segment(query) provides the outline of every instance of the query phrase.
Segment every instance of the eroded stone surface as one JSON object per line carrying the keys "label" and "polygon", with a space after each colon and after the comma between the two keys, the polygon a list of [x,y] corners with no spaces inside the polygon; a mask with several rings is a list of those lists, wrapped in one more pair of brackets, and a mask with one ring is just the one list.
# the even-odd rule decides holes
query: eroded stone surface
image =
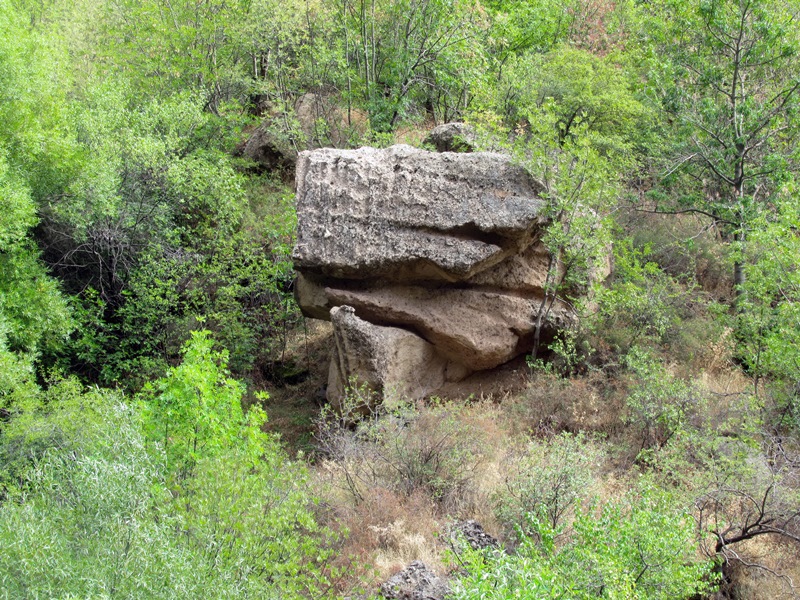
{"label": "eroded stone surface", "polygon": [[467,520],[455,523],[451,528],[449,532],[451,538],[456,545],[460,544],[463,540],[468,546],[474,550],[496,549],[500,547],[498,540],[493,536],[487,533],[484,529],[481,524],[474,520]]}
{"label": "eroded stone surface", "polygon": [[351,383],[365,387],[383,401],[395,398],[421,398],[442,386],[446,381],[456,381],[467,374],[463,368],[441,356],[432,345],[420,337],[403,329],[374,325],[358,317],[350,305],[332,308],[330,315],[334,330],[334,345],[329,373],[327,394],[329,401],[339,405]]}
{"label": "eroded stone surface", "polygon": [[524,171],[501,154],[479,153],[459,155],[450,153],[438,154],[399,145],[386,149],[363,148],[358,150],[325,149],[300,153],[297,169],[298,238],[293,257],[298,269],[338,278],[366,279],[379,278],[398,282],[424,280],[454,282],[464,280],[518,252],[531,243],[531,232],[539,230],[542,201],[537,194],[539,187]]}
{"label": "eroded stone surface", "polygon": [[[337,344],[350,344],[337,355],[355,357],[347,364],[332,365],[329,398],[340,397],[349,376],[360,375],[385,391],[386,368],[368,362],[390,355],[407,335],[427,344],[424,361],[436,366],[433,373],[410,368],[403,377],[431,379],[429,385],[408,385],[406,391],[412,398],[434,391],[443,381],[441,363],[461,375],[498,366],[531,348],[543,295],[550,257],[540,240],[546,222],[541,216],[544,201],[537,195],[541,187],[505,155],[486,153],[457,154],[428,152],[403,145],[386,149],[322,150],[301,153],[297,170],[298,239],[293,256],[298,273],[296,290],[299,303],[306,316],[327,319],[332,308],[345,305],[353,307],[355,316],[374,325],[404,332],[365,338],[363,334],[337,337]],[[569,308],[557,302],[549,311],[543,325],[543,343],[574,318]]]}
{"label": "eroded stone surface", "polygon": [[[359,316],[371,322],[385,325],[402,326],[418,333],[435,346],[438,352],[450,360],[458,362],[473,371],[496,367],[529,348],[530,338],[535,329],[536,317],[541,300],[476,289],[432,289],[420,286],[386,286],[368,291],[351,291],[328,287],[324,290],[332,303],[352,305]],[[560,317],[562,327],[567,324],[564,307],[559,306],[558,310],[551,311],[550,324]]]}

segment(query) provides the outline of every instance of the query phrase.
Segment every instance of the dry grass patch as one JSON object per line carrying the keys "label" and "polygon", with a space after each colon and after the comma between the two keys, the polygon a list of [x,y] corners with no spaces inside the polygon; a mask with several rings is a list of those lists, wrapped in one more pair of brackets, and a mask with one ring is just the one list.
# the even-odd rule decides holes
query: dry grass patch
{"label": "dry grass patch", "polygon": [[567,431],[574,433],[583,432],[600,433],[612,436],[618,433],[622,427],[621,419],[624,411],[624,389],[620,389],[618,381],[608,379],[601,373],[592,373],[588,377],[567,379],[547,374],[536,374],[522,393],[511,396],[504,400],[502,406],[507,419],[507,429],[516,434],[535,432],[543,434]]}
{"label": "dry grass patch", "polygon": [[327,521],[350,532],[340,551],[345,563],[363,565],[353,573],[372,588],[414,560],[421,560],[436,572],[445,572],[443,557],[447,544],[442,538],[454,520],[476,519],[492,535],[500,529],[490,500],[503,481],[503,459],[509,440],[502,409],[492,402],[455,403],[438,401],[428,406],[408,407],[404,411],[376,416],[360,426],[348,425],[345,418],[322,433],[325,456],[314,465],[315,486],[327,507]]}
{"label": "dry grass patch", "polygon": [[729,596],[738,600],[788,600],[800,598],[800,556],[798,556],[797,546],[777,537],[761,537],[741,544],[736,550],[741,559],[732,568],[731,581],[727,589]]}
{"label": "dry grass patch", "polygon": [[443,569],[441,558],[442,550],[437,533],[443,529],[435,503],[423,493],[417,493],[407,496],[382,488],[374,488],[367,493],[363,501],[354,505],[339,505],[336,510],[336,524],[348,532],[346,540],[340,550],[342,560],[349,560],[351,564],[358,566],[353,575],[369,588],[373,588],[414,560],[419,560],[440,573]]}

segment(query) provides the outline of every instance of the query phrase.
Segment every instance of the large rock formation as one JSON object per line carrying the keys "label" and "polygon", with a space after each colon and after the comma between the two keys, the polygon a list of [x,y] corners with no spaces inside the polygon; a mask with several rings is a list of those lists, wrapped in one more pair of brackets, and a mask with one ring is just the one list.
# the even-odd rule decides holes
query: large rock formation
{"label": "large rock formation", "polygon": [[[382,328],[381,336],[391,338],[393,347],[408,333],[421,337],[430,347],[413,351],[419,358],[415,372],[422,374],[431,365],[450,382],[472,371],[493,368],[530,349],[542,298],[549,258],[539,240],[544,224],[540,185],[505,155],[490,153],[435,153],[400,145],[385,149],[334,150],[326,149],[300,153],[297,166],[298,237],[293,257],[299,274],[296,288],[300,306],[308,316],[330,320],[332,307],[347,305],[355,311],[348,314]],[[336,344],[329,396],[340,394],[341,382],[364,371],[345,366],[344,356],[353,355],[353,343],[345,353],[342,341],[348,338],[353,321],[335,318]],[[543,330],[545,340],[573,318],[567,307],[558,303],[550,310]],[[371,342],[369,356],[389,355]],[[404,332],[388,334],[386,328]]]}

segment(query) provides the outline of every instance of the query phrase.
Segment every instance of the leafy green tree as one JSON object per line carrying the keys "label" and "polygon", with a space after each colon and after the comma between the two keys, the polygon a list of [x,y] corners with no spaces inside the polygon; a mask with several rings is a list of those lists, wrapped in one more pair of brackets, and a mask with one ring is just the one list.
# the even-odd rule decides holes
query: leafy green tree
{"label": "leafy green tree", "polygon": [[0,191],[4,209],[0,215],[0,344],[8,350],[29,354],[33,357],[40,351],[63,342],[71,324],[68,308],[56,282],[47,275],[39,259],[38,252],[27,235],[37,220],[29,191],[20,179],[14,176],[10,166],[0,154]]}
{"label": "leafy green tree", "polygon": [[762,404],[750,395],[729,398],[725,420],[716,420],[680,431],[662,448],[648,457],[653,473],[667,486],[695,506],[693,511],[701,551],[715,562],[723,592],[730,594],[732,590],[733,576],[738,566],[747,565],[756,568],[771,568],[777,577],[785,578],[781,568],[766,564],[762,557],[750,553],[747,542],[754,539],[778,540],[793,547],[800,543],[797,533],[800,520],[797,472],[793,436],[775,432],[773,426],[764,422]]}
{"label": "leafy green tree", "polygon": [[69,130],[66,112],[68,104],[66,93],[70,83],[69,70],[61,42],[56,35],[47,35],[29,27],[22,14],[13,2],[3,2],[0,6],[0,148],[13,173],[28,189],[37,206],[46,198],[57,196],[81,165],[80,151]]}
{"label": "leafy green tree", "polygon": [[238,446],[251,461],[257,460],[268,438],[260,430],[267,417],[258,407],[251,407],[246,416],[242,407],[243,385],[227,375],[227,351],[213,351],[213,342],[208,331],[194,331],[183,351],[183,362],[170,370],[166,377],[145,387],[142,398],[145,426],[149,436],[160,443],[166,453],[169,469],[179,480],[189,476],[201,457],[212,457]]}
{"label": "leafy green tree", "polygon": [[[651,40],[665,70],[649,80],[678,128],[678,148],[667,171],[666,181],[675,185],[680,197],[676,210],[700,212],[709,216],[720,225],[728,238],[744,244],[751,226],[761,211],[770,209],[776,191],[794,166],[800,86],[796,77],[800,52],[800,35],[793,5],[769,0],[716,0],[698,3],[669,0],[648,5]],[[745,273],[745,263],[737,259],[734,266],[734,284],[740,297]]]}
{"label": "leafy green tree", "polygon": [[751,225],[751,232],[746,254],[745,281],[743,285],[742,313],[736,317],[738,329],[741,333],[740,355],[754,378],[756,394],[760,394],[762,381],[766,381],[777,397],[780,410],[779,426],[790,424],[796,427],[799,423],[798,396],[800,389],[800,277],[797,267],[797,257],[800,250],[797,229],[800,225],[800,214],[794,195],[794,185],[787,185],[776,202],[776,216],[767,218],[763,215]]}
{"label": "leafy green tree", "polygon": [[160,510],[168,499],[158,458],[147,451],[133,411],[112,393],[92,392],[83,395],[78,387],[66,382],[50,391],[51,407],[30,411],[4,425],[0,443],[5,479],[13,485],[6,488],[7,499],[0,507],[0,572],[3,583],[0,598],[46,597],[95,597],[166,598],[179,594],[197,598],[210,579],[196,568],[192,554],[174,536],[178,521]]}
{"label": "leafy green tree", "polygon": [[518,0],[491,0],[485,4],[494,12],[493,17],[490,45],[491,49],[502,65],[511,57],[529,51],[543,53],[565,43],[600,54],[604,54],[626,40],[631,28],[628,22],[634,5],[628,2],[612,2],[585,0],[548,0],[544,1]]}
{"label": "leafy green tree", "polygon": [[65,341],[73,325],[71,313],[57,282],[48,275],[31,234],[39,219],[36,210],[36,198],[57,188],[64,173],[72,169],[73,146],[69,137],[61,129],[62,121],[61,97],[52,79],[47,77],[47,68],[58,63],[47,58],[43,41],[26,27],[21,16],[9,2],[0,5],[0,415],[16,412],[37,393],[35,377],[41,354],[59,348]]}
{"label": "leafy green tree", "polygon": [[592,134],[595,147],[606,155],[628,153],[633,147],[646,145],[653,126],[652,110],[634,93],[635,85],[630,73],[619,64],[618,57],[610,56],[601,57],[584,50],[561,44],[546,53],[527,52],[509,60],[496,89],[491,92],[497,96],[491,100],[506,122],[514,126],[527,122],[533,106],[541,109],[547,103],[557,116],[557,127],[561,141],[565,140],[578,131],[578,135]]}
{"label": "leafy green tree", "polygon": [[470,0],[403,0],[390,2],[383,0],[343,0],[342,12],[348,34],[346,53],[348,69],[356,73],[348,79],[351,91],[356,83],[355,93],[363,99],[369,112],[372,129],[378,132],[393,132],[402,120],[412,115],[415,107],[426,107],[430,113],[438,106],[442,118],[449,120],[462,115],[468,106],[470,97],[468,80],[480,74],[472,66],[481,64],[479,39],[480,31],[480,13],[477,4]]}
{"label": "leafy green tree", "polygon": [[221,104],[240,95],[243,87],[241,67],[246,58],[231,41],[239,24],[249,17],[248,10],[250,2],[229,2],[222,0],[207,0],[199,3],[182,0],[148,0],[141,2],[121,0],[106,3],[100,18],[101,52],[106,63],[125,70],[140,88],[135,90],[137,95],[152,94],[156,95],[169,94],[188,89],[200,95],[203,107],[218,113]]}
{"label": "leafy green tree", "polygon": [[641,249],[634,248],[630,240],[617,240],[614,245],[614,271],[608,285],[598,289],[595,298],[597,309],[590,318],[590,327],[603,342],[611,345],[613,350],[625,353],[635,346],[650,343],[662,344],[669,334],[673,333],[681,326],[681,309],[691,291],[665,273],[652,258],[649,247]]}
{"label": "leafy green tree", "polygon": [[697,413],[702,401],[702,396],[699,391],[686,382],[673,376],[662,364],[640,348],[634,346],[624,359],[628,367],[635,375],[636,380],[626,401],[630,413],[626,420],[631,427],[639,430],[641,437],[640,451],[663,447],[674,436],[687,426],[691,417]]}
{"label": "leafy green tree", "polygon": [[549,262],[542,296],[533,307],[536,321],[533,355],[537,353],[542,341],[541,331],[553,308],[558,304],[571,304],[576,298],[578,290],[585,290],[594,278],[604,278],[607,268],[610,245],[608,213],[621,194],[621,174],[628,164],[626,155],[608,156],[599,150],[588,124],[579,118],[572,124],[570,134],[563,138],[562,116],[555,101],[549,99],[541,106],[525,106],[527,127],[512,133],[496,122],[488,127],[496,145],[511,151],[516,161],[524,167],[541,186],[540,195],[546,201],[541,215],[550,223],[541,240],[549,251]]}
{"label": "leafy green tree", "polygon": [[[280,338],[275,331],[297,314],[287,304],[286,282],[291,281],[285,247],[291,243],[294,219],[293,210],[282,193],[262,193],[260,181],[249,180],[233,166],[226,122],[203,110],[196,97],[189,93],[154,100],[140,107],[131,96],[132,83],[117,78],[84,88],[82,98],[72,105],[70,123],[85,154],[83,168],[72,178],[65,192],[41,205],[42,220],[37,232],[48,264],[80,301],[81,328],[59,362],[91,380],[108,383],[126,381],[132,389],[175,363],[197,315],[208,315],[210,327],[223,333],[238,372],[243,373],[270,357]],[[276,212],[276,217],[261,214],[267,210]]]}

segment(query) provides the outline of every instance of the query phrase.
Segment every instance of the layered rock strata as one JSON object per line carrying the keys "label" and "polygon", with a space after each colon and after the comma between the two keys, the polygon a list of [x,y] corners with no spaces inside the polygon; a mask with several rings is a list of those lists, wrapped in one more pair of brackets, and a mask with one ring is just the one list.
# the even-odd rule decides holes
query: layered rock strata
{"label": "layered rock strata", "polygon": [[[433,391],[441,378],[451,382],[473,371],[491,369],[530,349],[542,300],[549,259],[539,240],[545,225],[540,185],[505,155],[490,153],[435,153],[400,145],[385,149],[364,148],[357,150],[324,149],[300,153],[297,166],[298,237],[293,257],[298,274],[296,289],[300,307],[308,316],[330,320],[333,307],[352,306],[352,313],[333,319],[337,338],[331,375],[329,397],[341,394],[341,382],[358,373],[342,359],[354,351],[343,349],[342,341],[351,336],[352,316],[382,329],[379,336],[393,339],[388,347],[374,341],[364,346],[365,356],[389,355],[385,349],[411,334],[426,343],[425,352],[417,349],[410,353],[417,357],[417,368],[403,367],[421,375],[429,365],[437,365],[429,383],[408,392],[412,396]],[[571,320],[571,311],[559,302],[549,312],[543,328],[545,340]],[[387,327],[401,333],[387,334]]]}

